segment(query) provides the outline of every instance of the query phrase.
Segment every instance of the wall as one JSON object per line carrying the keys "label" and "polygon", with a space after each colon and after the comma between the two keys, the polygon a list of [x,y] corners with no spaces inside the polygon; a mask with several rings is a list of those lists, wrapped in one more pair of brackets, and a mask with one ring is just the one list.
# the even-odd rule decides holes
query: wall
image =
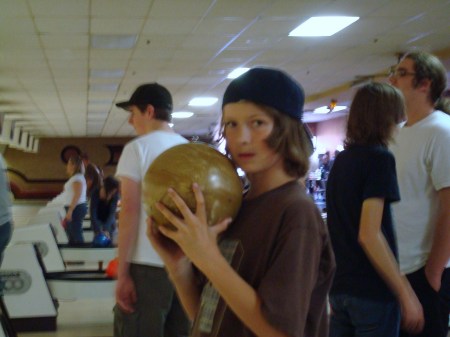
{"label": "wall", "polygon": [[76,151],[85,152],[89,155],[90,161],[104,170],[104,176],[115,173],[116,166],[122,147],[131,138],[40,138],[40,145],[38,153],[29,153],[8,147],[3,153],[8,169],[8,174],[11,184],[12,191],[16,199],[50,199],[62,191],[63,184],[67,180],[65,158]]}
{"label": "wall", "polygon": [[343,141],[345,137],[346,129],[346,124],[348,118],[344,117],[337,118],[322,122],[317,124],[316,133],[317,139],[318,149],[323,149],[326,151],[330,151],[332,154],[338,145],[343,145]]}
{"label": "wall", "polygon": [[314,130],[314,134],[316,137],[316,150],[311,159],[311,170],[314,171],[318,166],[318,155],[330,151],[331,156],[333,156],[335,150],[339,147],[343,145],[343,141],[345,137],[346,129],[347,118],[348,117],[344,116],[333,119],[315,124]]}
{"label": "wall", "polygon": [[[41,138],[39,151],[35,154],[9,148],[1,148],[8,168],[8,174],[12,187],[13,193],[16,199],[50,199],[62,191],[63,185],[67,178],[65,167],[66,166],[61,157],[64,149],[69,150],[67,154],[71,153],[71,147],[75,147],[81,152],[87,152],[91,161],[103,169],[105,175],[114,174],[118,157],[123,146],[131,138]],[[318,155],[328,150],[333,153],[337,146],[341,145],[345,136],[346,116],[326,121],[309,125],[312,132],[317,138],[317,150],[311,158],[311,169],[316,170],[318,162]]]}

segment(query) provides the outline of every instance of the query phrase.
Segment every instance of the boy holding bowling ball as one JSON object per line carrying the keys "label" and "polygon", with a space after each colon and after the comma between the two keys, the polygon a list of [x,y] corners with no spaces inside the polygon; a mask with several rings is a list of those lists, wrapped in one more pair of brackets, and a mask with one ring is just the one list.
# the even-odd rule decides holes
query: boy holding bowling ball
{"label": "boy holding bowling ball", "polygon": [[193,321],[191,336],[271,336],[314,336],[325,337],[328,333],[327,298],[335,267],[334,257],[327,230],[319,212],[298,181],[307,173],[312,146],[306,129],[301,120],[303,111],[304,93],[300,85],[282,71],[266,68],[254,68],[232,81],[226,90],[223,99],[222,131],[230,157],[245,173],[251,185],[244,197],[241,209],[235,219],[224,219],[211,227],[207,225],[203,195],[197,184],[193,185],[197,205],[195,213],[191,212],[180,196],[169,188],[169,193],[181,212],[182,218],[177,217],[161,204],[156,205],[176,228],[176,232],[163,227],[155,228],[149,219],[148,236],[164,262],[169,275],[188,315]]}

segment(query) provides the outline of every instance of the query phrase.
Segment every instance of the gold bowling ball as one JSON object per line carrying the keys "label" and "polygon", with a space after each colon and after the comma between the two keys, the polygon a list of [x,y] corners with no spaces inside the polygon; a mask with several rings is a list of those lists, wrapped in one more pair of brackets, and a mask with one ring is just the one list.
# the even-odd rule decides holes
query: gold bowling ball
{"label": "gold bowling ball", "polygon": [[172,147],[161,154],[153,161],[146,173],[143,183],[143,199],[146,211],[157,226],[162,225],[174,229],[174,227],[155,206],[155,202],[161,202],[177,216],[182,217],[178,209],[167,193],[169,187],[173,188],[187,204],[191,211],[195,213],[196,201],[192,186],[194,182],[199,185],[204,195],[208,225],[213,225],[228,217],[235,218],[242,202],[243,186],[234,166],[228,158],[212,147],[204,143],[187,143]]}

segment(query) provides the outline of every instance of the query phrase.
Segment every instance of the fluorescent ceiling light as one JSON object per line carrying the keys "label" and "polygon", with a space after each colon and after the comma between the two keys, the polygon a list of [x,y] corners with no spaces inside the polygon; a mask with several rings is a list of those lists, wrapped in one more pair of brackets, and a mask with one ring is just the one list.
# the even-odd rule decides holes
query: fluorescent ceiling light
{"label": "fluorescent ceiling light", "polygon": [[137,40],[137,35],[93,35],[91,38],[91,47],[101,49],[130,49],[134,47]]}
{"label": "fluorescent ceiling light", "polygon": [[180,111],[178,112],[174,112],[170,115],[172,115],[172,118],[180,119],[192,117],[195,114],[192,112],[184,111]]}
{"label": "fluorescent ceiling light", "polygon": [[88,127],[102,127],[104,125],[104,121],[100,120],[89,120],[87,124]]}
{"label": "fluorescent ceiling light", "polygon": [[312,17],[297,27],[289,33],[289,36],[331,36],[355,22],[360,18],[358,17],[334,16],[325,16],[321,17]]}
{"label": "fluorescent ceiling light", "polygon": [[107,118],[108,114],[108,112],[106,111],[104,112],[88,112],[87,118],[89,121],[96,120],[105,120]]}
{"label": "fluorescent ceiling light", "polygon": [[331,112],[335,112],[347,109],[347,106],[335,106],[331,111],[329,106],[324,106],[314,109],[314,113],[321,114],[325,114]]}
{"label": "fluorescent ceiling light", "polygon": [[115,70],[99,70],[91,69],[90,73],[90,77],[93,78],[120,78],[124,76],[125,72],[124,70],[119,70],[121,69]]}
{"label": "fluorescent ceiling light", "polygon": [[98,83],[94,83],[89,86],[90,91],[103,92],[111,91],[116,92],[119,86],[118,84],[108,84]]}
{"label": "fluorescent ceiling light", "polygon": [[211,106],[215,104],[218,100],[218,98],[214,97],[196,97],[192,99],[191,100],[188,104],[190,106],[195,106],[202,107]]}
{"label": "fluorescent ceiling light", "polygon": [[100,105],[102,104],[107,105],[111,105],[113,100],[111,99],[89,99],[88,102],[89,105]]}
{"label": "fluorescent ceiling light", "polygon": [[238,77],[248,71],[251,68],[244,67],[240,67],[242,68],[237,68],[233,70],[233,71],[228,74],[227,78],[230,79],[234,79]]}

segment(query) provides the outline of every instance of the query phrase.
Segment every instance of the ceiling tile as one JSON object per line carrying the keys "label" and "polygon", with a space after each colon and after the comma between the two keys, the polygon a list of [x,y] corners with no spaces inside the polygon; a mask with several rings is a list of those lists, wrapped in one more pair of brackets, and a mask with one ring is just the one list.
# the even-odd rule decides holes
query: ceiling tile
{"label": "ceiling tile", "polygon": [[[306,107],[311,108],[325,104],[332,98],[350,102],[354,89],[352,84],[359,75],[369,75],[382,72],[397,61],[397,54],[414,48],[440,52],[447,67],[450,67],[449,16],[450,4],[449,0],[388,0],[372,1],[350,0],[195,0],[135,0],[127,2],[122,0],[0,0],[0,112],[7,111],[11,120],[20,119],[31,133],[49,137],[76,136],[132,136],[136,134],[127,122],[128,115],[114,106],[114,102],[129,98],[134,89],[142,83],[157,81],[170,89],[173,93],[175,109],[191,109],[195,114],[194,118],[175,122],[175,131],[191,135],[210,132],[211,125],[215,125],[220,114],[220,103],[208,109],[194,109],[186,105],[192,97],[203,94],[214,95],[220,99],[229,81],[225,76],[233,69],[240,66],[262,66],[277,67],[286,71],[302,83],[308,96]],[[361,16],[360,20],[334,36],[326,38],[293,38],[287,36],[290,30],[313,15],[328,15],[337,13]],[[137,37],[132,49],[95,49],[90,44],[96,36],[112,36],[116,35]],[[100,122],[89,128],[87,124],[89,113],[99,116],[89,119]],[[99,71],[115,72],[113,76],[101,77]],[[40,125],[33,122],[39,117],[49,125]],[[326,93],[332,88],[333,98]]]}

